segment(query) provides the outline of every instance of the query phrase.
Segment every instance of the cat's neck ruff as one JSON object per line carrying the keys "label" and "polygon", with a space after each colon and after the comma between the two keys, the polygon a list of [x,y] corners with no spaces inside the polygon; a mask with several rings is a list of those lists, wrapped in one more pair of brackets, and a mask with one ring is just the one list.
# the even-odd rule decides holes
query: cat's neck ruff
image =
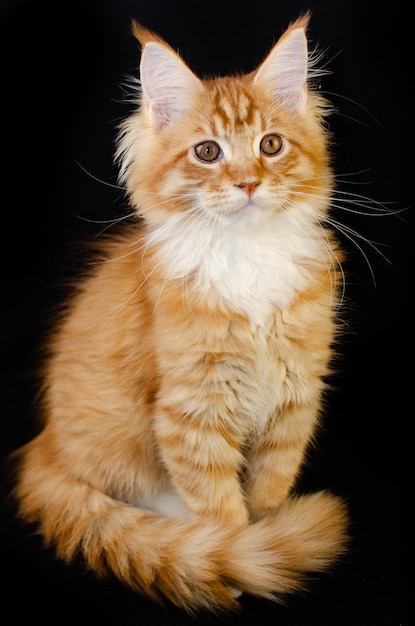
{"label": "cat's neck ruff", "polygon": [[[180,219],[173,219],[151,233],[149,242],[157,244],[158,267],[164,269],[165,280],[181,278],[186,282],[184,293],[194,284],[200,294],[200,298],[212,302],[212,298],[247,316],[254,325],[262,325],[273,308],[286,309],[298,293],[305,289],[310,279],[310,268],[319,265],[327,265],[327,249],[324,239],[324,233],[315,220],[299,220],[297,216],[289,213],[273,214],[266,222],[248,228],[245,223],[221,224],[217,222],[206,224],[201,228],[200,221],[188,219],[184,228]],[[309,210],[300,213],[310,214]]]}

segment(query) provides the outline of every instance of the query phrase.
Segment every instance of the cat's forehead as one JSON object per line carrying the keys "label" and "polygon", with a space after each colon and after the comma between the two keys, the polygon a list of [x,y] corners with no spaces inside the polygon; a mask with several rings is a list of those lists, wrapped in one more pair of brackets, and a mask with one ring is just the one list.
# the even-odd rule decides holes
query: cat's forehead
{"label": "cat's forehead", "polygon": [[206,111],[209,106],[209,120],[216,130],[240,132],[249,129],[253,130],[262,126],[267,115],[262,100],[252,84],[243,77],[224,77],[226,78],[213,79],[205,83],[205,93],[203,97],[203,105]]}

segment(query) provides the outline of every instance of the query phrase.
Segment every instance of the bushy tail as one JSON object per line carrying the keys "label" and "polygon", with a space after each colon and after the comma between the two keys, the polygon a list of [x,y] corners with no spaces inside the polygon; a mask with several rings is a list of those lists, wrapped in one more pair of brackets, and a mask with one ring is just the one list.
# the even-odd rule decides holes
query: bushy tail
{"label": "bushy tail", "polygon": [[322,572],[344,551],[347,535],[347,512],[341,500],[325,492],[293,498],[285,502],[275,515],[239,529],[232,529],[160,516],[120,502],[66,475],[59,474],[59,468],[44,466],[36,471],[22,471],[15,492],[20,504],[20,513],[23,518],[38,523],[47,544],[55,544],[58,555],[66,561],[71,561],[80,551],[90,568],[100,575],[113,574],[130,587],[157,600],[167,599],[183,609],[192,612],[202,609],[216,610],[237,608],[238,602],[232,589],[270,599],[282,599],[284,595],[302,589],[307,572]]}

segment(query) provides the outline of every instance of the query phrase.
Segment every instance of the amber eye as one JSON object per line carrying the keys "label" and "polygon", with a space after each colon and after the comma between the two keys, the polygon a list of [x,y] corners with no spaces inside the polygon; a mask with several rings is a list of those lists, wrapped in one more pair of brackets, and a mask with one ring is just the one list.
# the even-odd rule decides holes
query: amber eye
{"label": "amber eye", "polygon": [[222,152],[220,146],[214,141],[206,141],[194,147],[195,153],[198,159],[205,162],[213,162],[220,159],[222,156]]}
{"label": "amber eye", "polygon": [[260,143],[260,149],[261,153],[267,156],[273,156],[279,153],[283,146],[283,140],[279,135],[275,134],[268,134],[263,137]]}

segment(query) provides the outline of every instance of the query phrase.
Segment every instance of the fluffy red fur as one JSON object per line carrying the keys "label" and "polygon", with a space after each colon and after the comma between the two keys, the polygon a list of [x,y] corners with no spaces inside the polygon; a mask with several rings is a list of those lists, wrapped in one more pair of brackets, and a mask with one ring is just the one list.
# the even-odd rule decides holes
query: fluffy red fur
{"label": "fluffy red fur", "polygon": [[142,46],[140,108],[122,125],[117,155],[121,178],[139,219],[122,234],[103,242],[101,256],[78,286],[52,331],[42,374],[42,432],[16,453],[18,469],[15,493],[22,518],[38,524],[47,544],[55,545],[58,556],[69,562],[79,553],[99,576],[111,572],[131,587],[158,600],[167,599],[186,610],[233,608],[241,591],[276,600],[303,587],[306,572],[324,571],[344,550],[347,534],[347,512],[340,498],[326,492],[300,496],[292,495],[295,483],[319,423],[322,398],[334,348],[342,252],[327,225],[332,187],[327,131],[322,123],[327,105],[309,86],[310,67],[305,32],[308,18],[301,18],[290,26],[257,69],[249,74],[209,79],[196,77],[176,52],[158,36],[135,24],[134,31]]}

